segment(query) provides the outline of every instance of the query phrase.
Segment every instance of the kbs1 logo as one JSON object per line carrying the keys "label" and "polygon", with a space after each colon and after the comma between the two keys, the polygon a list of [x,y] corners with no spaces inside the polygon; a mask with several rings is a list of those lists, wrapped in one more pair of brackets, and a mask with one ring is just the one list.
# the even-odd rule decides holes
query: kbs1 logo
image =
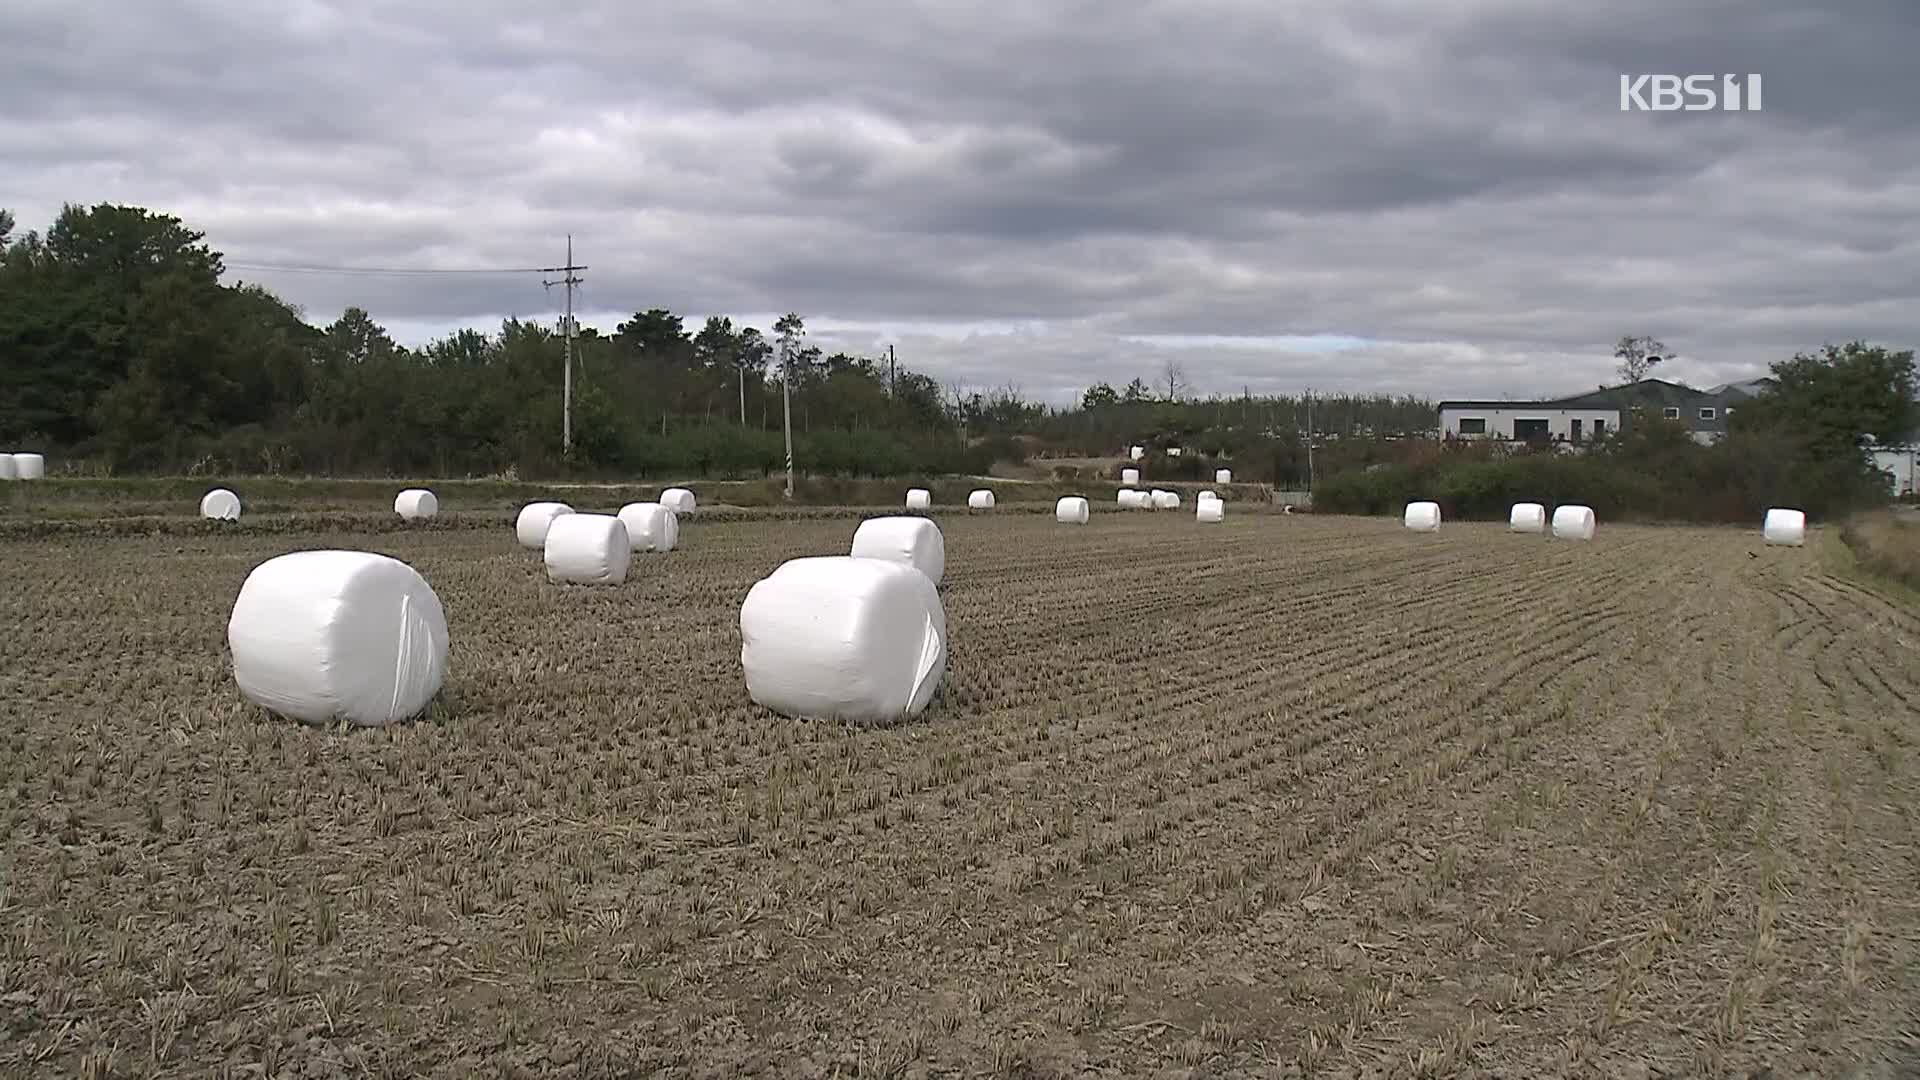
{"label": "kbs1 logo", "polygon": [[1620,111],[1760,111],[1762,107],[1762,78],[1760,74],[1690,75],[1623,75],[1619,76]]}

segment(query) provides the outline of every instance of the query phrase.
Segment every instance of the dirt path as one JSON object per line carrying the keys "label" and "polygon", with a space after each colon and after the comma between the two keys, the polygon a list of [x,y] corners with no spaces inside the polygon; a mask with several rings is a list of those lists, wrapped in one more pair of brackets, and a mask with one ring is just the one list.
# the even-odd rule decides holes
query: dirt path
{"label": "dirt path", "polygon": [[[1914,742],[1920,734],[1920,613],[1824,572],[1813,549],[1766,549],[1744,531],[1607,527],[1592,544],[1563,544],[1468,524],[1420,537],[1389,522],[1263,515],[1203,529],[1184,516],[1102,514],[1082,530],[1030,515],[946,520],[951,674],[927,717],[893,731],[779,720],[747,702],[738,666],[738,600],[783,558],[844,549],[848,521],[688,525],[683,552],[643,562],[621,590],[554,589],[504,532],[0,544],[16,584],[0,597],[0,624],[25,628],[0,671],[0,932],[0,1071],[192,1076],[264,1063],[270,1075],[1504,1076],[1890,1076],[1919,1067],[1920,913]],[[225,613],[246,570],[289,543],[372,546],[415,563],[443,595],[455,633],[454,680],[426,722],[382,732],[317,732],[262,717],[236,702],[222,655]]]}

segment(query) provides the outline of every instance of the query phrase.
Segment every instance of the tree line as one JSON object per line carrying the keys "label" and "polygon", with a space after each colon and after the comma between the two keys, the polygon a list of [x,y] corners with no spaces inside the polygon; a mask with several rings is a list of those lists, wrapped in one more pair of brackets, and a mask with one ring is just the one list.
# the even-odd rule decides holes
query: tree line
{"label": "tree line", "polygon": [[[1178,384],[1161,396],[1136,379],[1119,391],[1099,382],[1076,408],[1058,409],[1024,399],[1016,387],[968,392],[882,358],[827,352],[807,341],[804,318],[791,313],[764,330],[715,315],[696,328],[661,307],[640,310],[607,333],[582,327],[574,340],[573,453],[561,453],[564,340],[558,325],[510,318],[493,330],[463,329],[415,348],[400,344],[362,308],[352,307],[324,327],[258,284],[226,284],[223,256],[179,218],[137,206],[66,206],[47,230],[16,235],[11,213],[0,216],[0,443],[41,448],[119,473],[172,472],[463,475],[765,475],[784,467],[782,380],[788,378],[797,455],[806,473],[855,476],[985,472],[998,459],[1021,460],[1037,452],[1100,454],[1151,436],[1167,443],[1209,435],[1219,452],[1243,449],[1284,427],[1291,438],[1304,420],[1303,401],[1288,398],[1190,399]],[[1411,399],[1357,398],[1325,401],[1324,416],[1357,430],[1421,425],[1431,409]]]}

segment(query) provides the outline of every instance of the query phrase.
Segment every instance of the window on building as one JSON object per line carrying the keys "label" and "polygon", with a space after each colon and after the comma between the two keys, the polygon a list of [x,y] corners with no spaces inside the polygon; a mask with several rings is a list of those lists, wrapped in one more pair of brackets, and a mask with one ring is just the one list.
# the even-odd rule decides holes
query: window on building
{"label": "window on building", "polygon": [[1663,410],[1663,417],[1670,420],[1677,420],[1680,416],[1680,411],[1678,407],[1665,407]]}
{"label": "window on building", "polygon": [[1711,407],[1703,407],[1698,410],[1698,419],[1705,421],[1715,420],[1717,414],[1715,408]]}
{"label": "window on building", "polygon": [[1599,439],[1605,436],[1607,429],[1606,419],[1602,418],[1596,418],[1593,422],[1593,435],[1595,439]]}
{"label": "window on building", "polygon": [[1462,418],[1459,422],[1459,432],[1463,435],[1482,435],[1486,433],[1486,418]]}
{"label": "window on building", "polygon": [[1550,440],[1551,433],[1549,420],[1541,418],[1531,418],[1527,419],[1515,419],[1514,424],[1514,438],[1519,441],[1538,442]]}

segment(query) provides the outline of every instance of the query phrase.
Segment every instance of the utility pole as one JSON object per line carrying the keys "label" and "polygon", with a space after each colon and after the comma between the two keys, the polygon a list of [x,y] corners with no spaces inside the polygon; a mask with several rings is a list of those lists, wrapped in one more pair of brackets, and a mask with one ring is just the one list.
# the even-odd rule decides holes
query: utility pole
{"label": "utility pole", "polygon": [[1314,472],[1313,467],[1313,452],[1314,432],[1311,409],[1313,397],[1310,387],[1306,395],[1307,439],[1307,465],[1308,469],[1307,484],[1307,489],[1310,494],[1313,489]]}
{"label": "utility pole", "polygon": [[563,373],[563,455],[570,458],[572,441],[571,409],[573,346],[577,331],[574,315],[574,290],[582,281],[575,272],[589,267],[574,265],[571,235],[568,233],[566,266],[541,268],[542,272],[563,272],[566,276],[559,280],[542,282],[550,289],[555,284],[565,285],[565,314],[561,324],[565,353]]}
{"label": "utility pole", "polygon": [[888,395],[890,400],[894,397],[895,389],[896,362],[894,345],[889,344],[888,349],[889,362],[888,389]]}
{"label": "utility pole", "polygon": [[794,498],[794,457],[791,430],[790,388],[791,378],[791,344],[783,339],[781,346],[783,413],[783,428],[785,435],[786,469],[785,496],[788,501]]}

